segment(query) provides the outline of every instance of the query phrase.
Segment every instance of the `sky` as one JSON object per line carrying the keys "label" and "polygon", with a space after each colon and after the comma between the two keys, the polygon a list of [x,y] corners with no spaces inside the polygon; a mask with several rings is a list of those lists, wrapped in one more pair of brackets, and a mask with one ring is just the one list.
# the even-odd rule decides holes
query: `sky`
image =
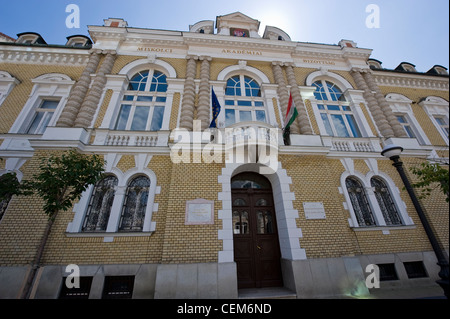
{"label": "sky", "polygon": [[[216,20],[216,17],[238,11],[261,22],[259,33],[262,37],[266,25],[278,27],[287,33],[293,41],[332,44],[337,44],[342,39],[351,40],[357,43],[357,47],[373,49],[372,58],[379,60],[385,69],[395,69],[402,61],[414,64],[418,72],[426,72],[435,65],[441,65],[449,69],[449,0],[270,0],[125,0],[0,0],[0,32],[15,38],[19,32],[38,32],[48,44],[65,44],[67,36],[78,34],[89,35],[87,25],[103,25],[103,20],[109,18],[124,18],[130,27],[183,31],[188,31],[190,26],[201,20]],[[66,19],[73,11],[66,12],[66,7],[72,3],[79,7],[80,28],[67,28]]]}

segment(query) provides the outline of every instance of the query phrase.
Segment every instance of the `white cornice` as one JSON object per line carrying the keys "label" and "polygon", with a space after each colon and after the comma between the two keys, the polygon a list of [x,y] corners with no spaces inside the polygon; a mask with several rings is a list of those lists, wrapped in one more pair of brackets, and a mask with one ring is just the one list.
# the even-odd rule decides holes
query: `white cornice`
{"label": "white cornice", "polygon": [[391,72],[373,71],[373,75],[378,86],[390,86],[401,87],[416,88],[427,89],[442,90],[449,91],[449,77],[444,77],[432,76],[424,74],[420,74],[414,73],[410,74]]}
{"label": "white cornice", "polygon": [[70,65],[75,66],[85,65],[88,61],[90,51],[86,50],[69,49],[65,48],[41,47],[32,47],[0,45],[0,63],[19,63],[42,64]]}

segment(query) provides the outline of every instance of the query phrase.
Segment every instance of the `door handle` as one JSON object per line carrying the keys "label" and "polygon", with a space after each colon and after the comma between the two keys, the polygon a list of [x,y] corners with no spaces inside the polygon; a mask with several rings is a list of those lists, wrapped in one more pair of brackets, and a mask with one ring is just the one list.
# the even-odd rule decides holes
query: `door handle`
{"label": "door handle", "polygon": [[258,245],[257,244],[257,249],[261,250],[261,247]]}

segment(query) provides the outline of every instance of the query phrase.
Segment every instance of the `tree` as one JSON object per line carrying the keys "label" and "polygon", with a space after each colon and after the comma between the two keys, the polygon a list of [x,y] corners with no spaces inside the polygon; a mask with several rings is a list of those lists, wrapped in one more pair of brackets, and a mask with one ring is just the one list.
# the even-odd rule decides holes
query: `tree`
{"label": "tree", "polygon": [[50,234],[52,225],[60,211],[66,211],[72,207],[74,201],[79,199],[88,186],[94,184],[102,178],[104,169],[104,160],[98,155],[87,155],[78,153],[76,150],[72,149],[59,156],[52,156],[42,159],[38,172],[29,180],[23,182],[20,187],[24,195],[28,195],[35,191],[44,201],[43,210],[48,217],[48,221],[42,238],[36,254],[24,289],[22,294],[22,298],[29,298],[33,281],[41,260],[46,243]]}
{"label": "tree", "polygon": [[411,168],[412,173],[415,174],[419,181],[417,183],[413,183],[412,187],[421,189],[421,198],[424,198],[430,195],[432,190],[439,187],[443,193],[446,197],[446,201],[449,202],[449,170],[442,167],[437,163],[433,163],[425,162],[417,166]]}

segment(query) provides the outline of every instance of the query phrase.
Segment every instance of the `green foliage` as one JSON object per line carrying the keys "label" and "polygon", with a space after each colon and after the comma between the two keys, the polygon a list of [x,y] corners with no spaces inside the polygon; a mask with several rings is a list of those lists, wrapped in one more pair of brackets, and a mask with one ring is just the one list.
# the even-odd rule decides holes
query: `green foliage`
{"label": "green foliage", "polygon": [[0,176],[0,202],[4,200],[8,200],[14,195],[18,195],[23,193],[22,189],[20,188],[20,184],[16,176],[16,173],[12,172],[11,173],[7,173]]}
{"label": "green foliage", "polygon": [[31,181],[26,181],[22,184],[22,188],[26,190],[32,190],[39,194],[44,200],[44,211],[48,215],[49,220],[53,220],[59,211],[66,211],[73,206],[73,201],[79,199],[83,191],[87,189],[89,185],[94,184],[103,176],[104,161],[99,155],[87,155],[81,154],[72,149],[64,153],[60,156],[52,156],[42,160],[39,168],[39,172],[34,175]]}
{"label": "green foliage", "polygon": [[438,163],[431,163],[425,162],[427,163],[421,163],[419,166],[413,167],[410,170],[415,174],[419,181],[412,184],[413,187],[421,189],[421,198],[424,198],[430,195],[433,189],[439,187],[446,197],[446,201],[449,202],[449,170],[441,167]]}

